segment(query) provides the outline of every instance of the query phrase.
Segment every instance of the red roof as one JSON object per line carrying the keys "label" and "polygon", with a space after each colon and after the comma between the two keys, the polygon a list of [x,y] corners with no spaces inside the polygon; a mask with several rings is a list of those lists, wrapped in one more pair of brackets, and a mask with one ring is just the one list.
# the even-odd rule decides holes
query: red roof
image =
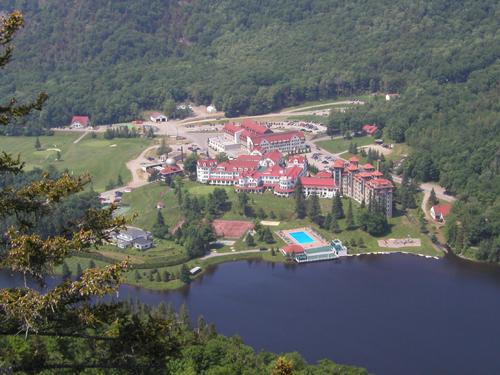
{"label": "red roof", "polygon": [[301,139],[305,140],[305,136],[303,132],[297,131],[291,131],[289,132],[275,133],[260,135],[251,135],[250,137],[254,145],[257,146],[261,144],[264,139],[270,143],[285,141],[290,141],[293,137],[297,137]]}
{"label": "red roof", "polygon": [[364,164],[362,167],[364,168],[362,169],[369,170],[375,169],[373,165],[369,163]]}
{"label": "red roof", "polygon": [[345,163],[342,159],[339,159],[335,160],[335,161],[333,165],[334,168],[344,168],[345,164]]}
{"label": "red roof", "polygon": [[243,161],[251,161],[257,163],[262,159],[262,157],[258,155],[240,155],[234,160]]}
{"label": "red roof", "polygon": [[149,116],[154,117],[166,116],[162,113],[158,112],[154,112]]}
{"label": "red roof", "polygon": [[314,176],[317,178],[332,178],[332,173],[326,170],[323,170],[319,172]]}
{"label": "red roof", "polygon": [[167,175],[175,173],[181,172],[181,169],[177,166],[168,166],[166,167],[160,171],[160,174],[165,175]]}
{"label": "red roof", "polygon": [[302,168],[301,168],[297,166],[293,166],[295,167],[287,168],[286,168],[285,172],[287,177],[294,178],[294,179],[298,178],[299,174],[302,172]]}
{"label": "red roof", "polygon": [[88,126],[89,122],[90,121],[88,116],[81,116],[77,115],[72,117],[71,124],[78,123],[79,123],[83,126]]}
{"label": "red roof", "polygon": [[394,187],[391,181],[381,178],[375,178],[373,179],[368,181],[368,184],[374,188],[392,188]]}
{"label": "red roof", "polygon": [[358,169],[358,167],[356,165],[352,164],[350,164],[347,169],[349,170],[347,171],[351,171],[351,172],[359,170]]}
{"label": "red roof", "polygon": [[445,217],[448,216],[451,211],[452,206],[449,204],[437,204],[439,205],[435,205],[432,207],[436,216],[441,216]]}
{"label": "red roof", "polygon": [[238,159],[231,160],[218,164],[217,167],[218,169],[231,170],[236,171],[234,170],[247,169],[257,169],[258,165],[258,161],[244,160],[242,160],[238,158]]}
{"label": "red roof", "polygon": [[300,245],[296,244],[290,244],[283,247],[282,250],[284,252],[287,254],[302,253],[304,252],[304,248]]}
{"label": "red roof", "polygon": [[269,159],[276,163],[280,161],[278,160],[281,160],[282,156],[281,152],[277,150],[273,151],[272,151],[265,154],[263,158],[265,159]]}
{"label": "red roof", "polygon": [[234,135],[237,131],[242,130],[241,127],[233,123],[226,123],[223,128],[223,131],[230,134]]}
{"label": "red roof", "polygon": [[265,126],[254,121],[250,119],[244,119],[241,123],[241,127],[253,133],[261,135],[270,132],[270,129]]}
{"label": "red roof", "polygon": [[279,177],[283,175],[285,170],[281,167],[279,165],[275,165],[273,166],[268,168],[263,172],[260,174],[264,176]]}
{"label": "red roof", "polygon": [[362,172],[357,174],[356,173],[355,178],[369,178],[373,177],[373,176],[372,172]]}
{"label": "red roof", "polygon": [[358,163],[359,161],[359,159],[355,156],[352,157],[348,160],[352,163]]}
{"label": "red roof", "polygon": [[373,135],[377,132],[378,128],[377,126],[368,124],[366,124],[362,126],[363,133],[364,132],[369,135]]}
{"label": "red roof", "polygon": [[373,173],[372,171],[372,176],[376,177],[380,177],[383,176],[383,173],[379,171],[374,171]]}
{"label": "red roof", "polygon": [[322,187],[326,188],[333,189],[336,187],[335,181],[332,179],[323,178],[311,177],[301,177],[301,182],[304,187]]}

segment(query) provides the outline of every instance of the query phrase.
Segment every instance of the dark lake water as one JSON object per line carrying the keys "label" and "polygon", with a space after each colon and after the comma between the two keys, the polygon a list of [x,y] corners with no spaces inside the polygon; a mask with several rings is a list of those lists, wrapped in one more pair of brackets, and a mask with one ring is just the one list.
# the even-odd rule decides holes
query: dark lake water
{"label": "dark lake water", "polygon": [[[435,260],[403,255],[349,257],[338,261],[292,266],[254,261],[242,261],[220,265],[184,290],[172,292],[154,292],[124,285],[120,291],[120,298],[138,298],[146,303],[157,304],[163,301],[172,303],[176,306],[186,303],[194,320],[202,314],[208,322],[216,323],[218,331],[226,335],[240,335],[249,346],[275,352],[299,351],[310,363],[326,357],[340,363],[360,365],[377,374],[500,374],[500,268],[470,263],[454,258]],[[0,274],[0,286],[11,285],[12,279],[5,274]]]}

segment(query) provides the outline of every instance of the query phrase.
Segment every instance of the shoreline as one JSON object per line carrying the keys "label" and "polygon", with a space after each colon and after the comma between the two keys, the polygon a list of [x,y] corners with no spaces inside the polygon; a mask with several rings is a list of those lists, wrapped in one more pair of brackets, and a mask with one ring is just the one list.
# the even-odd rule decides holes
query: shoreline
{"label": "shoreline", "polygon": [[[257,260],[269,263],[277,263],[299,265],[294,262],[292,263],[288,262],[284,259],[277,258],[276,260],[272,260],[264,258],[263,255],[270,252],[254,252],[250,253],[229,253],[227,255],[222,255],[215,257],[205,259],[214,262],[206,262],[204,261],[197,263],[196,259],[194,264],[202,267],[202,271],[197,274],[192,278],[191,282],[195,281],[206,274],[208,270],[220,264],[245,260]],[[371,251],[341,256],[333,260],[340,260],[343,258],[348,258],[364,256],[369,256],[392,255],[396,254],[417,256],[423,258],[437,260],[441,260],[446,254],[441,257],[405,251]],[[127,283],[121,284],[141,288],[152,291],[163,291],[167,292],[171,291],[175,291],[189,286],[191,284],[183,284],[179,285],[180,280],[176,279],[168,282],[163,282],[157,287],[152,287],[141,284]],[[309,262],[313,264],[317,262]]]}

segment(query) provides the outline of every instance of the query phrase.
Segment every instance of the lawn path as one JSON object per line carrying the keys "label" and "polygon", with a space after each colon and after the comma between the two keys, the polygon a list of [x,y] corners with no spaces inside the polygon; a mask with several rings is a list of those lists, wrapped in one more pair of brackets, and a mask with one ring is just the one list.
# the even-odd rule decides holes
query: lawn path
{"label": "lawn path", "polygon": [[200,260],[204,260],[216,257],[241,254],[250,253],[263,253],[269,250],[251,249],[253,250],[245,250],[232,252],[220,253],[211,252],[210,254],[203,256],[205,257],[200,258]]}
{"label": "lawn path", "polygon": [[77,144],[88,134],[88,131],[85,132],[72,143]]}

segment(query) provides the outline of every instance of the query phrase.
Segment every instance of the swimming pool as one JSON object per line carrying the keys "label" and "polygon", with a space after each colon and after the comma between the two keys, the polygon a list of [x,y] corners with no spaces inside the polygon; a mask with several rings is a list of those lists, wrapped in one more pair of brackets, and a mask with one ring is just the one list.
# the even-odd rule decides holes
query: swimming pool
{"label": "swimming pool", "polygon": [[289,234],[297,243],[301,245],[313,243],[316,241],[304,231],[299,231],[297,232],[289,232]]}

